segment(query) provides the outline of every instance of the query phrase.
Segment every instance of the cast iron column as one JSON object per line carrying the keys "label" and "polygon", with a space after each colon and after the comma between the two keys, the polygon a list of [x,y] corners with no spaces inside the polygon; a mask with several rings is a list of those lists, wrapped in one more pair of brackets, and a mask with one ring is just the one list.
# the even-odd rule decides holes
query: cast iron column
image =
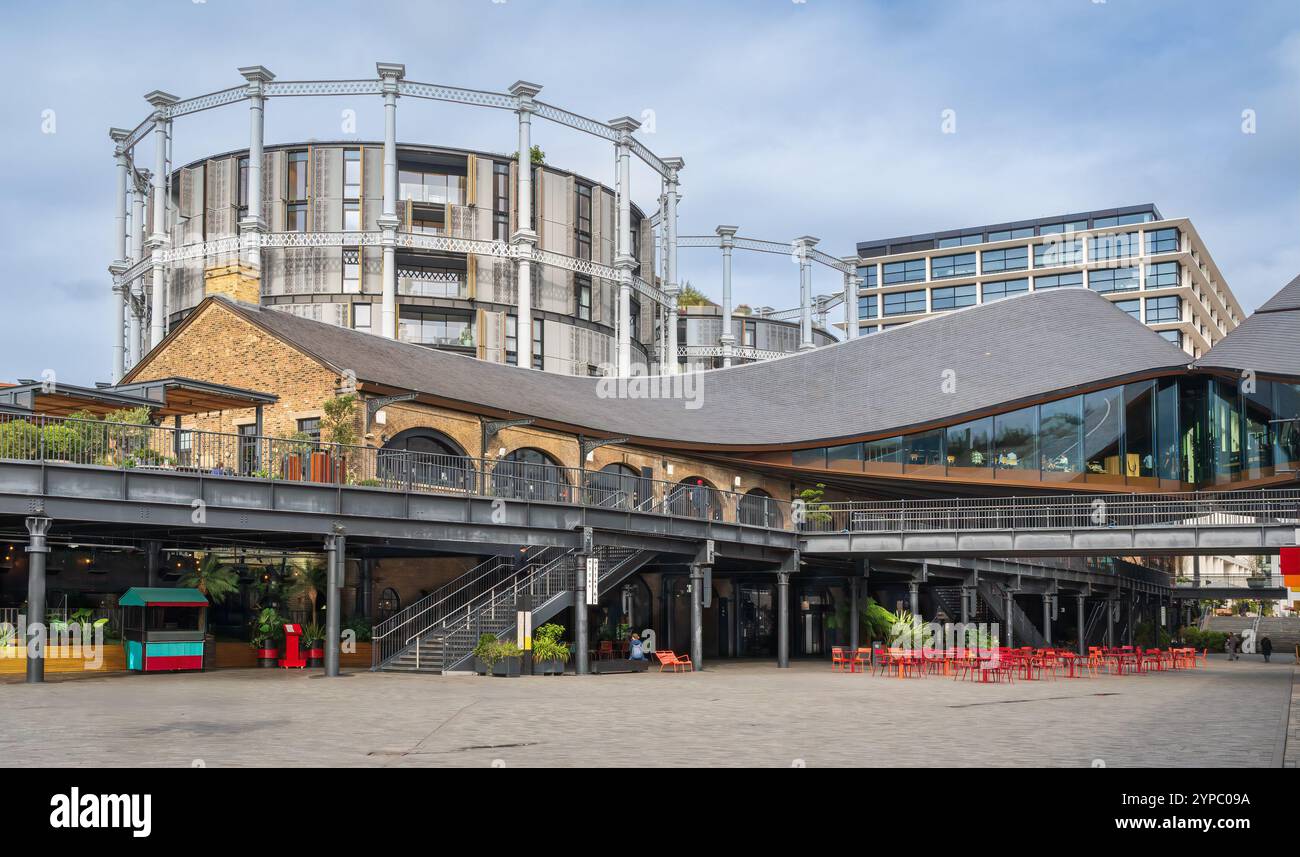
{"label": "cast iron column", "polygon": [[812,333],[812,287],[811,252],[819,239],[809,236],[803,236],[797,240],[800,271],[801,312],[800,317],[800,339],[799,350],[809,350],[814,348]]}
{"label": "cast iron column", "polygon": [[849,619],[850,643],[850,650],[855,656],[860,644],[860,631],[859,602],[860,582],[858,576],[853,576],[850,580],[850,615]]}
{"label": "cast iron column", "polygon": [[28,554],[28,582],[26,683],[40,683],[44,681],[44,664],[48,639],[48,626],[46,622],[46,558],[49,551],[47,540],[51,519],[43,517],[30,517],[25,520],[29,538],[26,550]]}
{"label": "cast iron column", "polygon": [[691,658],[696,670],[702,669],[703,649],[703,629],[702,602],[704,579],[702,566],[694,562],[690,567],[691,601]]}
{"label": "cast iron column", "polygon": [[779,571],[777,575],[778,605],[777,664],[778,668],[789,668],[789,589],[790,573],[786,571]]}
{"label": "cast iron column", "polygon": [[677,276],[677,248],[678,237],[677,206],[679,199],[678,172],[684,168],[684,160],[680,158],[670,158],[663,161],[670,171],[666,179],[665,206],[666,221],[665,225],[666,255],[664,291],[667,299],[666,328],[667,361],[662,374],[677,374],[681,368],[678,360],[678,296],[680,292]]}
{"label": "cast iron column", "polygon": [[1051,604],[1051,595],[1046,593],[1042,595],[1043,603],[1043,610],[1042,614],[1043,622],[1043,634],[1045,641],[1045,646],[1052,647],[1052,625]]}
{"label": "cast iron column", "polygon": [[916,581],[910,581],[908,585],[909,595],[909,602],[910,610],[914,619],[918,619],[920,615],[919,604],[919,583]]}
{"label": "cast iron column", "polygon": [[145,97],[154,108],[155,168],[152,178],[153,204],[152,224],[148,244],[153,257],[151,305],[150,348],[156,347],[165,336],[166,324],[166,304],[164,267],[160,255],[169,242],[166,219],[167,206],[166,191],[168,183],[168,153],[170,133],[170,122],[165,113],[178,99],[170,94],[159,91],[153,91]]}
{"label": "cast iron column", "polygon": [[617,376],[624,377],[632,375],[632,336],[631,323],[632,273],[637,261],[632,254],[632,235],[630,189],[630,161],[631,133],[641,126],[634,118],[624,116],[610,121],[609,125],[618,135],[616,140],[617,186],[617,206],[618,214],[616,256],[614,266],[619,276],[617,308]]}
{"label": "cast iron column", "polygon": [[1081,594],[1077,596],[1077,625],[1078,647],[1078,654],[1082,655],[1086,654],[1085,601],[1085,596]]}
{"label": "cast iron column", "polygon": [[576,658],[575,667],[575,675],[585,675],[589,673],[588,612],[586,585],[586,570],[588,555],[580,552],[576,557],[574,600]]}
{"label": "cast iron column", "polygon": [[720,225],[715,229],[720,238],[720,244],[722,251],[722,322],[720,344],[724,369],[731,366],[735,338],[732,328],[732,258],[735,234],[739,228],[734,226]]}
{"label": "cast iron column", "polygon": [[1106,604],[1107,629],[1106,634],[1106,642],[1108,648],[1114,648],[1114,626],[1115,610],[1118,605],[1114,599],[1108,598]]}
{"label": "cast iron column", "polygon": [[346,556],[346,538],[339,533],[325,538],[325,548],[327,555],[327,597],[326,606],[327,620],[324,673],[327,676],[337,676],[339,672],[339,658],[341,642],[341,606],[340,590],[344,579]]}
{"label": "cast iron column", "polygon": [[395,257],[397,228],[400,222],[397,212],[398,182],[398,169],[396,147],[396,111],[399,81],[405,77],[405,65],[392,63],[376,63],[376,69],[381,81],[381,88],[384,100],[385,127],[382,213],[376,224],[381,228],[383,267],[380,335],[390,339],[396,337],[397,323],[397,277]]}
{"label": "cast iron column", "polygon": [[511,239],[517,251],[516,262],[517,299],[516,322],[516,362],[519,367],[532,368],[533,337],[532,333],[531,252],[537,241],[537,232],[533,228],[532,206],[533,202],[531,149],[531,116],[535,109],[533,99],[543,87],[524,81],[516,81],[509,90],[517,98],[518,138],[517,167],[517,227]]}

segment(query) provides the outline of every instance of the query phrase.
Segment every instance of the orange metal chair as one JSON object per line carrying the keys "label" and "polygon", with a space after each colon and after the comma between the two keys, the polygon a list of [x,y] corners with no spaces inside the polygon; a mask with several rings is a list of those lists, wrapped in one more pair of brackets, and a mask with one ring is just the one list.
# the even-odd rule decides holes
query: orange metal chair
{"label": "orange metal chair", "polygon": [[673,673],[683,670],[693,672],[693,664],[687,655],[678,655],[671,651],[665,650],[656,650],[655,654],[660,662],[660,673],[667,667],[672,667]]}

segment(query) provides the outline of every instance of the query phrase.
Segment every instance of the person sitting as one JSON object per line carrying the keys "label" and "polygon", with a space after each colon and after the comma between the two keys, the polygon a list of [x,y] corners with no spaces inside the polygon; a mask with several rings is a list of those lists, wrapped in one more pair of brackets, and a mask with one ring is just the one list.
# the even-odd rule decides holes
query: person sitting
{"label": "person sitting", "polygon": [[629,660],[646,660],[641,638],[637,633],[632,633],[629,648]]}

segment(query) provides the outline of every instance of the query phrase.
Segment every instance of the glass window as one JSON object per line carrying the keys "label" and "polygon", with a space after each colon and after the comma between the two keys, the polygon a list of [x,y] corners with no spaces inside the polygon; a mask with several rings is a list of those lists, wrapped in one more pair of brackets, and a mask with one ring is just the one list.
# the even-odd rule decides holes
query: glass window
{"label": "glass window", "polygon": [[344,149],[343,198],[348,199],[360,199],[362,194],[362,170],[361,151],[357,149]]}
{"label": "glass window", "polygon": [[343,204],[343,214],[342,227],[344,231],[360,231],[361,227],[360,212],[360,201],[345,201]]}
{"label": "glass window", "polygon": [[304,204],[291,204],[286,207],[286,231],[293,232],[307,232],[307,206]]}
{"label": "glass window", "polygon": [[576,314],[579,319],[591,321],[591,314],[592,286],[590,277],[585,275],[575,275],[575,294]]}
{"label": "glass window", "polygon": [[874,319],[878,317],[877,312],[877,297],[874,295],[858,297],[858,317],[861,319]]}
{"label": "glass window", "polygon": [[287,179],[286,198],[291,202],[302,202],[308,199],[308,152],[304,150],[299,151],[292,151],[287,154]]}
{"label": "glass window", "polygon": [[1157,380],[1156,407],[1156,429],[1157,475],[1161,480],[1179,481],[1179,384],[1177,378],[1162,378]]}
{"label": "glass window", "polygon": [[925,290],[894,293],[884,295],[884,316],[900,315],[912,313],[922,313],[926,311],[926,294]]}
{"label": "glass window", "polygon": [[944,432],[941,428],[932,431],[906,436],[905,472],[911,474],[945,476],[945,467],[943,454]]}
{"label": "glass window", "polygon": [[342,251],[342,293],[360,293],[360,265],[359,260],[360,254],[359,249],[349,248]]}
{"label": "glass window", "polygon": [[900,283],[925,281],[926,277],[926,262],[924,258],[912,260],[888,263],[883,265],[884,286]]}
{"label": "glass window", "polygon": [[1066,240],[1051,240],[1034,246],[1034,267],[1038,268],[1077,264],[1081,263],[1083,258],[1082,241],[1075,239]]}
{"label": "glass window", "polygon": [[1273,383],[1265,380],[1256,380],[1250,385],[1243,384],[1242,396],[1244,439],[1244,479],[1268,478],[1274,475],[1272,447],[1273,421],[1275,416],[1273,408],[1274,402]]}
{"label": "glass window", "polygon": [[1113,302],[1115,306],[1140,321],[1141,303],[1138,298]]}
{"label": "glass window", "polygon": [[1091,289],[1100,293],[1137,290],[1140,284],[1138,271],[1137,267],[1124,267],[1090,270],[1088,276],[1088,282]]}
{"label": "glass window", "polygon": [[[1146,299],[1146,317],[1147,323],[1176,322],[1181,321],[1181,298],[1175,295],[1171,295]],[[1182,344],[1180,339],[1177,344]]]}
{"label": "glass window", "polygon": [[1274,462],[1276,470],[1284,470],[1293,471],[1300,470],[1300,384],[1287,384],[1278,382],[1273,384],[1275,399],[1274,411],[1276,419],[1290,421],[1275,423],[1273,432]]}
{"label": "glass window", "polygon": [[959,276],[968,276],[976,273],[976,254],[972,252],[948,256],[936,257],[932,259],[931,270],[933,279],[949,278]]}
{"label": "glass window", "polygon": [[321,421],[319,417],[297,419],[297,431],[308,436],[314,443],[319,443],[321,439]]}
{"label": "glass window", "polygon": [[1148,380],[1124,386],[1125,411],[1124,430],[1125,449],[1124,456],[1124,472],[1129,485],[1142,484],[1134,480],[1149,480],[1147,487],[1156,487],[1156,382]]}
{"label": "glass window", "polygon": [[955,286],[933,289],[931,309],[936,311],[971,306],[976,303],[976,287],[973,283],[969,285]]}
{"label": "glass window", "polygon": [[1180,248],[1180,236],[1177,228],[1168,228],[1146,232],[1146,254],[1153,255],[1158,253],[1177,252]]}
{"label": "glass window", "polygon": [[903,449],[901,436],[864,442],[863,447],[864,470],[868,472],[889,473],[902,473],[902,467]]}
{"label": "glass window", "polygon": [[1002,230],[989,232],[987,238],[988,242],[994,242],[1026,237],[1031,237],[1035,234],[1033,227],[1024,227],[1008,230]]}
{"label": "glass window", "polygon": [[863,468],[862,461],[862,444],[854,443],[845,445],[834,446],[827,448],[827,466],[831,469],[861,472]]}
{"label": "glass window", "polygon": [[1083,426],[1082,397],[1076,397],[1044,404],[1040,408],[1040,462],[1045,478],[1070,479],[1072,474],[1082,473]]}
{"label": "glass window", "polygon": [[241,215],[247,213],[248,203],[249,158],[246,156],[238,159],[239,179],[238,200],[237,205]]}
{"label": "glass window", "polygon": [[1162,262],[1147,266],[1145,288],[1152,289],[1167,287],[1175,287],[1179,285],[1180,277],[1179,264],[1175,262]]}
{"label": "glass window", "polygon": [[592,187],[581,184],[575,184],[576,209],[575,214],[575,235],[577,258],[591,260],[592,206]]}
{"label": "glass window", "polygon": [[1012,295],[1029,291],[1029,279],[1023,278],[1010,280],[989,282],[983,283],[983,301],[987,303],[1005,298]]}
{"label": "glass window", "polygon": [[1063,287],[1073,287],[1082,286],[1083,280],[1082,272],[1075,273],[1034,277],[1034,290],[1042,290]]}
{"label": "glass window", "polygon": [[1135,232],[1099,235],[1089,237],[1089,259],[1094,262],[1108,260],[1127,258],[1137,255],[1139,245],[1138,241],[1139,233]]}
{"label": "glass window", "polygon": [[949,427],[946,432],[948,475],[965,475],[970,476],[985,475],[990,476],[994,462],[992,446],[993,419],[989,417]]}
{"label": "glass window", "polygon": [[983,242],[983,232],[968,235],[952,236],[938,239],[937,244],[938,248],[943,249],[955,247],[975,245]]}
{"label": "glass window", "polygon": [[469,315],[437,310],[409,309],[404,308],[399,319],[399,339],[404,342],[427,345],[458,347],[471,347],[475,345],[473,321]]}
{"label": "glass window", "polygon": [[868,288],[873,288],[878,285],[877,278],[877,267],[874,263],[857,267],[856,271],[858,276],[863,279],[863,287]]}
{"label": "glass window", "polygon": [[532,319],[533,335],[533,345],[532,364],[534,369],[544,369],[544,324],[542,319],[538,318]]}
{"label": "glass window", "polygon": [[996,250],[985,251],[981,254],[982,262],[982,271],[986,273],[993,273],[1005,271],[1022,270],[1028,268],[1028,246],[1021,246]]}
{"label": "glass window", "polygon": [[372,306],[368,303],[357,303],[352,305],[353,321],[353,328],[361,330],[370,330],[372,322]]}
{"label": "glass window", "polygon": [[1121,452],[1123,392],[1122,388],[1114,388],[1085,394],[1083,398],[1083,426],[1085,467],[1089,481],[1123,481],[1120,457]]}
{"label": "glass window", "polygon": [[792,465],[797,467],[826,468],[826,448],[822,447],[818,448],[797,450],[792,451]]}
{"label": "glass window", "polygon": [[1009,471],[1022,472],[1036,479],[1039,466],[1037,455],[1038,410],[1035,406],[995,416],[993,434],[993,453],[998,471]]}
{"label": "glass window", "polygon": [[[1182,332],[1178,330],[1166,330],[1158,332],[1161,337],[1181,348],[1183,344]],[[1150,318],[1147,319],[1150,323]]]}
{"label": "glass window", "polygon": [[191,465],[193,461],[193,432],[190,430],[182,430],[177,432],[176,450],[177,464],[183,466]]}
{"label": "glass window", "polygon": [[1063,223],[1058,223],[1039,226],[1039,234],[1043,235],[1069,233],[1088,229],[1088,223],[1086,220]]}
{"label": "glass window", "polygon": [[1240,481],[1242,468],[1242,442],[1239,415],[1239,395],[1237,382],[1230,380],[1216,379],[1209,382],[1211,442],[1214,480],[1217,484]]}

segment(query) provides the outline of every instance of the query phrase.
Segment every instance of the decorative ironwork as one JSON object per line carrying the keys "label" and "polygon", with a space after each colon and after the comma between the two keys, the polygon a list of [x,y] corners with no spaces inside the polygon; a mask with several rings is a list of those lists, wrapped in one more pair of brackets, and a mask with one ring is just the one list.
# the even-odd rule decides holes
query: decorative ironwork
{"label": "decorative ironwork", "polygon": [[242,101],[248,99],[248,88],[245,83],[235,87],[179,101],[163,109],[163,113],[166,118],[171,119]]}
{"label": "decorative ironwork", "polygon": [[612,142],[617,141],[618,133],[605,123],[593,120],[540,101],[533,101],[534,112],[537,116],[548,119],[559,124],[574,128]]}
{"label": "decorative ironwork", "polygon": [[382,84],[379,79],[367,80],[296,81],[275,81],[264,84],[264,94],[268,97],[312,96],[365,95],[382,95]]}
{"label": "decorative ironwork", "polygon": [[413,97],[453,102],[470,105],[512,110],[516,109],[517,101],[513,96],[497,92],[483,91],[400,80],[398,84],[398,94]]}

